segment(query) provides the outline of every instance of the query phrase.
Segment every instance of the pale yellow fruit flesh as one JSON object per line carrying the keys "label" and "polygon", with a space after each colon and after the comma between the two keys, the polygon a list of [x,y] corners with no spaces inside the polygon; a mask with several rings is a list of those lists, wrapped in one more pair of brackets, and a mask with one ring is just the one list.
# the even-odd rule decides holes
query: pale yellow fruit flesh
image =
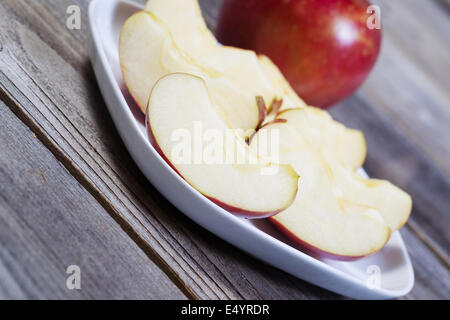
{"label": "pale yellow fruit flesh", "polygon": [[289,122],[270,124],[259,131],[251,142],[250,147],[256,151],[266,156],[271,156],[266,148],[269,135],[273,137],[273,131],[278,131],[280,141],[279,158],[280,163],[290,164],[299,175],[298,191],[296,199],[291,206],[272,218],[283,230],[287,230],[294,238],[320,251],[339,257],[362,257],[376,252],[384,246],[390,235],[390,229],[377,208],[347,199],[335,183],[335,176],[326,159],[322,155],[317,146],[310,146],[306,137],[299,135],[295,125],[291,126]]}
{"label": "pale yellow fruit flesh", "polygon": [[[276,118],[288,120],[290,126],[294,126],[300,136],[305,137],[310,145],[315,147],[324,149],[333,154],[336,160],[346,167],[355,170],[361,167],[364,163],[367,151],[366,143],[363,133],[360,131],[347,128],[339,122],[333,120],[329,113],[320,109],[309,107],[306,108],[288,109],[281,112]],[[296,147],[284,142],[285,148],[294,148]]]}
{"label": "pale yellow fruit flesh", "polygon": [[[214,110],[205,82],[197,77],[185,74],[173,74],[163,78],[155,85],[149,101],[148,116],[151,131],[157,144],[165,156],[185,180],[201,193],[212,199],[231,207],[238,208],[245,212],[275,213],[289,206],[296,194],[298,177],[293,169],[287,165],[275,165],[257,157],[243,141],[237,135],[233,137],[231,143],[225,142],[219,147],[225,156],[219,158],[217,162],[208,162],[207,157],[194,160],[199,155],[198,150],[207,150],[211,142],[201,138],[196,140],[196,126],[201,125],[202,132],[218,132],[225,136],[229,131],[228,126]],[[177,159],[177,154],[180,144],[179,139],[173,139],[182,132],[193,140],[188,144],[191,149],[192,161],[182,162]],[[241,163],[226,163],[221,161],[230,153],[234,155],[240,155]]]}
{"label": "pale yellow fruit flesh", "polygon": [[345,190],[345,196],[347,200],[358,202],[371,207],[377,208],[382,215],[384,219],[393,231],[400,229],[407,221],[410,215],[412,208],[412,200],[409,194],[399,188],[386,180],[367,179],[357,174],[344,169],[338,165],[334,165],[333,171],[335,175],[335,182],[337,187],[341,190]]}
{"label": "pale yellow fruit flesh", "polygon": [[[313,123],[305,125],[314,130],[315,123],[324,124],[323,117],[327,117],[331,120],[324,123],[328,124],[332,122],[331,117],[324,111],[315,111],[316,108],[307,107],[303,101],[295,92],[274,63],[264,55],[258,56],[252,51],[218,45],[214,36],[209,30],[202,16],[201,9],[197,0],[149,0],[144,10],[151,12],[168,26],[176,44],[191,56],[196,61],[201,61],[204,66],[223,75],[242,90],[255,96],[262,96],[269,107],[274,98],[283,100],[282,110],[292,108],[305,108],[309,114]],[[323,139],[330,139],[329,144],[348,167],[357,169],[363,164],[366,154],[366,148],[363,134],[359,131],[343,129],[334,131],[339,136],[327,136]],[[271,113],[263,123],[267,123],[275,119],[276,114]],[[219,101],[219,105],[227,102]],[[240,127],[245,130],[250,127]],[[239,122],[233,119],[232,123]]]}
{"label": "pale yellow fruit flesh", "polygon": [[254,95],[244,91],[229,80],[215,71],[207,68],[200,64],[184,51],[180,49],[174,41],[165,25],[152,14],[147,12],[139,12],[128,19],[122,27],[119,48],[120,61],[125,82],[131,94],[144,112],[147,105],[151,89],[160,78],[173,72],[183,72],[195,75],[204,79],[212,98],[217,111],[230,127],[243,130],[255,128],[259,120],[259,114]]}
{"label": "pale yellow fruit flesh", "polygon": [[[302,236],[303,240],[323,251],[342,256],[362,256],[378,251],[389,237],[389,229],[396,230],[406,222],[411,211],[412,201],[408,194],[385,181],[363,179],[352,172],[363,164],[366,156],[366,144],[362,133],[345,127],[332,119],[327,112],[307,106],[296,94],[277,67],[266,56],[257,56],[254,52],[228,47],[219,46],[203,20],[197,0],[150,0],[146,7],[147,12],[138,13],[129,19],[123,27],[120,40],[120,60],[125,81],[131,93],[145,113],[151,89],[157,83],[158,90],[154,90],[155,100],[149,105],[160,105],[160,113],[153,114],[150,118],[161,123],[152,125],[160,147],[170,150],[173,146],[168,139],[166,127],[173,129],[185,128],[186,124],[199,119],[209,128],[225,130],[229,128],[242,129],[254,129],[260,120],[254,96],[262,96],[268,104],[275,98],[283,98],[282,114],[272,114],[266,119],[266,123],[276,119],[287,119],[290,126],[289,130],[282,126],[280,132],[289,132],[286,139],[280,138],[281,163],[291,164],[302,177],[299,181],[299,193],[293,205],[273,218],[291,232]],[[176,165],[176,169],[195,188],[210,198],[218,198],[228,205],[241,208],[245,211],[261,212],[276,211],[288,205],[288,195],[293,189],[289,187],[297,176],[289,166],[281,165],[278,179],[268,176],[255,175],[262,167],[275,166],[265,162],[257,165],[228,165],[222,166]],[[182,72],[191,74],[202,86],[191,80],[186,80],[187,75],[173,75],[181,85],[171,87],[170,94],[159,87],[168,74]],[[242,140],[236,135],[238,147],[232,151],[247,157],[258,157],[246,149]],[[252,145],[264,131],[272,130],[282,123],[267,125],[252,141]],[[172,114],[162,111],[169,101],[178,108],[169,110]],[[181,82],[199,94],[190,95],[182,86]],[[339,231],[326,236],[318,233],[334,230]],[[247,190],[252,188],[261,192],[261,196]],[[187,97],[196,103],[181,103]],[[230,152],[230,147],[226,146],[223,153]],[[301,136],[301,141],[289,138]],[[205,114],[198,119],[196,112]],[[247,187],[241,190],[237,185]]]}
{"label": "pale yellow fruit flesh", "polygon": [[256,55],[254,51],[219,45],[214,36],[208,29],[202,16],[200,7],[197,0],[149,0],[145,8],[146,11],[151,12],[167,25],[177,45],[192,56],[197,61],[201,61],[205,67],[215,70],[229,79],[240,88],[257,96],[261,96],[269,103],[275,98],[284,98],[284,106],[297,107],[305,106],[304,102],[298,97],[286,82],[281,84],[278,78],[274,80],[275,72],[273,68],[277,69],[274,64],[267,66],[269,63]]}
{"label": "pale yellow fruit flesh", "polygon": [[202,16],[201,9],[197,1],[187,0],[149,0],[146,5],[144,10],[152,13],[155,15],[169,27],[176,42],[183,48],[187,48],[191,47],[195,50],[200,51],[203,47],[216,45],[217,41],[212,33],[208,28]]}

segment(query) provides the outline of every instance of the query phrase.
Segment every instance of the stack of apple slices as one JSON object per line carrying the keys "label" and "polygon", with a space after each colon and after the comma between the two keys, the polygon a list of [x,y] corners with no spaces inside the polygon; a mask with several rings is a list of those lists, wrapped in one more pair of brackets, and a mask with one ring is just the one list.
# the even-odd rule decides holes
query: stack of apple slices
{"label": "stack of apple slices", "polygon": [[[152,143],[165,160],[192,186],[214,202],[233,213],[248,218],[269,218],[278,228],[302,246],[326,256],[341,259],[355,259],[378,252],[388,240],[391,232],[400,228],[408,219],[413,204],[409,195],[388,182],[363,178],[355,172],[364,164],[367,151],[363,133],[349,129],[332,119],[327,112],[305,105],[270,59],[250,51],[220,46],[204,22],[197,0],[150,0],[144,11],[135,14],[125,22],[120,36],[119,53],[124,80],[131,94],[143,112],[147,114],[147,123]],[[203,133],[210,132],[210,137],[225,136],[232,130],[231,139],[211,148],[211,141],[196,137],[200,126]],[[272,151],[267,140],[279,136],[279,147]],[[195,139],[180,149],[179,137]],[[243,162],[236,163],[223,161],[238,154]],[[180,153],[192,155],[192,158],[180,157]],[[263,101],[271,103],[268,109]],[[244,142],[250,138],[249,145]],[[209,153],[208,161],[204,156]]]}
{"label": "stack of apple slices", "polygon": [[147,106],[150,90],[162,76],[176,72],[183,72],[195,75],[204,79],[218,113],[233,128],[248,130],[256,128],[261,118],[260,111],[255,102],[255,96],[262,96],[266,102],[278,98],[283,98],[283,106],[297,107],[305,105],[286,82],[274,64],[267,57],[259,57],[252,51],[220,46],[207,28],[196,0],[153,0],[148,2],[146,11],[140,12],[131,17],[123,26],[120,39],[119,52],[123,75],[131,94],[143,112]]}
{"label": "stack of apple slices", "polygon": [[[294,241],[323,256],[346,260],[350,260],[366,256],[379,251],[388,240],[391,232],[400,229],[408,218],[411,210],[412,202],[408,194],[386,181],[366,179],[355,173],[351,167],[361,159],[361,149],[365,142],[361,134],[351,135],[349,130],[336,123],[330,125],[329,120],[324,117],[323,123],[317,122],[303,109],[293,109],[284,111],[277,115],[275,121],[261,128],[251,140],[250,147],[263,156],[273,158],[268,141],[276,131],[281,145],[277,151],[281,163],[290,164],[300,176],[298,193],[295,202],[286,210],[270,218],[274,224]],[[348,145],[347,153],[342,153],[343,148],[335,148],[342,143]],[[347,130],[346,136],[341,134]]]}
{"label": "stack of apple slices", "polygon": [[176,72],[184,72],[203,78],[214,99],[214,103],[217,107],[216,111],[234,128],[252,128],[259,122],[259,114],[254,101],[254,95],[246,92],[238,87],[224,76],[196,61],[186,52],[179,48],[175,42],[168,28],[153,14],[149,12],[139,12],[127,20],[122,28],[119,46],[120,61],[125,82],[131,94],[140,108],[145,113],[151,90],[158,80],[164,76]]}
{"label": "stack of apple slices", "polygon": [[264,56],[258,56],[255,52],[233,47],[221,46],[208,28],[202,16],[201,9],[197,0],[152,0],[147,2],[145,11],[151,12],[161,20],[170,30],[175,42],[196,61],[201,61],[203,65],[218,72],[228,78],[241,89],[252,94],[262,96],[264,100],[270,102],[275,97],[283,97],[285,107],[298,107],[306,105],[291,88],[272,61]]}
{"label": "stack of apple slices", "polygon": [[271,216],[289,207],[296,197],[298,176],[289,165],[272,164],[254,154],[246,143],[232,131],[214,110],[204,80],[191,75],[178,73],[166,76],[157,82],[153,89],[149,102],[147,121],[151,140],[153,144],[166,161],[189,183],[197,190],[217,204],[235,214],[250,218],[262,218]]}

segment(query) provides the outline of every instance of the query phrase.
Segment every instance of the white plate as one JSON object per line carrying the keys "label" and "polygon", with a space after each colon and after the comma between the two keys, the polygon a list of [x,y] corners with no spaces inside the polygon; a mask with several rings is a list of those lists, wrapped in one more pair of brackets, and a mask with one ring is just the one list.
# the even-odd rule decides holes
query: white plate
{"label": "white plate", "polygon": [[100,88],[114,122],[129,152],[139,167],[152,184],[173,204],[192,220],[218,236],[251,255],[286,272],[316,285],[352,298],[367,299],[387,299],[403,296],[410,291],[414,283],[414,275],[409,257],[399,232],[393,233],[386,247],[376,255],[354,262],[342,262],[317,258],[303,252],[265,221],[250,221],[233,216],[210,201],[194,189],[172,170],[149,143],[142,115],[132,100],[123,82],[118,56],[118,40],[121,27],[126,18],[143,7],[130,2],[117,0],[95,0],[90,3],[89,20],[91,36],[90,51],[91,59]]}

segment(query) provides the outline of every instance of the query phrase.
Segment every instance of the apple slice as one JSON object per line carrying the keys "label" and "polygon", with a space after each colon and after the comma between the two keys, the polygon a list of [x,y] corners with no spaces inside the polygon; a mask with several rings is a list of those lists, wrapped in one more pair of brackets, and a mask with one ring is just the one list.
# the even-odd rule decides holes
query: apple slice
{"label": "apple slice", "polygon": [[147,120],[152,143],[167,162],[194,188],[217,204],[237,215],[249,218],[259,218],[271,216],[287,208],[293,201],[297,192],[298,176],[289,165],[276,165],[256,156],[242,139],[230,130],[213,107],[207,87],[202,79],[191,75],[178,73],[166,76],[157,82],[152,91],[149,102]]}
{"label": "apple slice", "polygon": [[377,208],[392,231],[400,229],[407,221],[410,215],[412,208],[412,200],[409,194],[387,181],[374,179],[367,179],[353,172],[347,170],[337,163],[330,161],[332,167],[332,171],[335,176],[334,182],[339,190],[344,190],[345,198],[351,201],[355,201],[371,207]]}
{"label": "apple slice", "polygon": [[[264,126],[262,130],[253,136],[250,146],[262,155],[267,157],[271,155],[265,144],[256,140],[264,141],[271,130],[276,130],[280,136],[279,155],[282,163],[292,164],[301,178],[308,169],[308,164],[298,170],[299,163],[290,163],[296,159],[286,159],[285,155],[302,150],[308,150],[315,153],[328,174],[333,183],[333,187],[340,197],[346,200],[377,209],[392,231],[396,230],[402,227],[409,217],[412,206],[412,200],[408,194],[386,181],[366,179],[356,174],[337,156],[331,145],[327,145],[333,135],[338,137],[340,128],[331,122],[327,122],[323,125],[315,124],[309,127],[305,125],[312,122],[306,109],[286,110],[277,116],[277,120],[285,119],[285,122],[277,122]],[[322,140],[323,135],[330,135],[329,139]],[[317,132],[308,129],[316,128]],[[301,158],[296,161],[301,163]],[[348,137],[347,141],[352,141]]]}
{"label": "apple slice", "polygon": [[[317,138],[339,158],[343,164],[354,170],[359,169],[363,164],[366,158],[367,150],[364,134],[360,131],[347,128],[338,122],[333,120],[329,113],[323,110],[314,107],[306,106],[302,107],[302,105],[297,103],[307,114],[299,119],[290,119],[291,124],[293,120],[298,129],[302,131],[301,133],[309,136],[313,135]],[[266,56],[262,55],[259,58],[261,66],[273,81],[273,85],[283,92],[283,96],[288,97],[294,101],[296,94],[277,66]],[[288,117],[295,117],[295,113],[290,113],[290,109],[301,109],[299,108],[290,108],[287,104],[283,103],[279,112],[273,112],[268,115],[265,122],[269,123],[276,119]]]}
{"label": "apple slice", "polygon": [[[286,119],[293,128],[302,136],[307,140],[310,145],[320,148],[325,148],[329,152],[333,154],[336,160],[346,167],[355,170],[359,168],[363,165],[367,153],[367,149],[364,134],[360,131],[347,128],[339,122],[333,120],[329,113],[321,109],[310,107],[305,108],[287,109],[277,114],[276,119]],[[292,146],[284,141],[285,148],[291,148]]]}
{"label": "apple slice", "polygon": [[[290,109],[280,112],[275,119],[285,119],[293,131],[290,139],[280,138],[280,152],[287,152],[298,148],[298,142],[296,136],[301,136],[309,146],[321,153],[333,174],[336,187],[344,193],[347,200],[361,203],[365,205],[377,208],[389,226],[393,231],[400,229],[408,219],[412,208],[412,199],[406,192],[386,181],[364,178],[352,171],[360,167],[364,161],[366,153],[366,146],[364,137],[361,131],[347,129],[341,124],[332,120],[328,113],[320,109],[308,107],[304,109]],[[312,111],[317,114],[311,116]]]}
{"label": "apple slice", "polygon": [[[197,0],[149,0],[144,10],[151,12],[168,27],[177,45],[192,56],[194,60],[201,61],[204,66],[216,71],[232,81],[239,88],[256,96],[261,96],[267,104],[276,99],[280,99],[284,101],[281,110],[292,108],[306,107],[302,99],[297,95],[276,65],[267,57],[263,55],[258,56],[252,51],[219,45],[213,35],[208,29],[204,20]],[[362,133],[352,129],[348,133],[343,130],[333,130],[339,135],[324,136],[324,139],[331,138],[328,144],[338,153],[340,158],[351,168],[357,169],[363,164],[366,154],[366,148]],[[327,120],[332,121],[331,117],[326,112],[307,107],[311,120],[315,123],[323,123]],[[270,112],[264,123],[272,122],[278,114]],[[333,128],[344,128],[336,123]],[[309,128],[314,126],[306,124]]]}
{"label": "apple slice", "polygon": [[195,75],[205,80],[216,110],[225,121],[233,128],[245,130],[256,128],[259,122],[259,112],[254,93],[245,91],[237,86],[231,81],[215,70],[211,69],[197,61],[186,52],[179,48],[165,25],[150,12],[139,12],[128,19],[123,26],[121,31],[119,47],[120,62],[125,83],[141,110],[145,113],[151,89],[160,78],[168,74],[176,72],[183,72]]}
{"label": "apple slice", "polygon": [[[305,102],[298,96],[289,83],[285,78],[279,69],[272,61],[270,58],[264,55],[259,55],[258,58],[260,66],[265,74],[270,80],[277,93],[278,97],[283,100],[282,108],[280,111],[284,109],[289,108],[296,107],[294,108],[306,107]],[[272,118],[267,121],[273,120]]]}
{"label": "apple slice", "polygon": [[198,1],[194,0],[148,0],[144,10],[152,13],[160,19],[164,24],[168,26],[176,42],[184,49],[192,48],[192,50],[197,51],[201,54],[201,50],[205,47],[211,47],[216,46],[218,42],[213,34],[208,28],[204,19],[203,20],[201,9]]}
{"label": "apple slice", "polygon": [[[302,247],[320,257],[344,261],[354,261],[375,254],[384,247],[390,236],[390,231],[377,211],[372,208],[330,197],[323,197],[305,202],[300,195],[291,207],[276,216],[269,218],[274,225],[290,239]],[[321,201],[321,205],[316,201]]]}
{"label": "apple slice", "polygon": [[[255,96],[262,96],[266,102],[270,103],[275,98],[283,98],[285,106],[294,107],[306,106],[304,102],[292,90],[285,96],[286,88],[274,84],[271,73],[267,72],[255,52],[238,48],[219,45],[213,34],[209,30],[202,16],[201,9],[197,0],[148,0],[145,10],[152,13],[167,25],[175,41],[180,48],[188,53],[197,61],[201,61],[203,65],[215,70],[224,75],[239,87],[247,92],[251,92]],[[289,86],[285,81],[284,86]]]}
{"label": "apple slice", "polygon": [[[390,229],[377,209],[350,201],[341,196],[339,191],[334,184],[333,178],[329,170],[318,153],[309,148],[299,148],[298,150],[282,153],[282,161],[291,164],[296,172],[301,174],[299,181],[299,191],[294,202],[289,208],[275,216],[269,220],[292,240],[303,247],[320,256],[340,260],[355,260],[375,253],[383,247],[390,237]],[[275,123],[267,126],[265,130],[269,130],[273,126],[285,126],[285,123]],[[283,139],[282,133],[279,139]]]}

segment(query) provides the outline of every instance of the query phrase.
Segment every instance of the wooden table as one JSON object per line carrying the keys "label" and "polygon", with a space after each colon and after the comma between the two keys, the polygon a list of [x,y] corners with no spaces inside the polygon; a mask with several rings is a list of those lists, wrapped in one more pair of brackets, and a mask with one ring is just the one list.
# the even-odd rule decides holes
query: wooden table
{"label": "wooden table", "polygon": [[[88,56],[87,0],[1,0],[0,5],[0,197],[0,298],[67,299],[97,298],[234,299],[324,299],[341,297],[301,281],[251,258],[193,223],[164,199],[142,175],[128,154],[115,129],[98,88]],[[450,240],[450,7],[448,0],[378,0],[385,29],[382,55],[372,76],[355,95],[332,110],[332,114],[341,121],[366,133],[369,149],[366,168],[372,176],[391,180],[408,191],[413,197],[415,206],[412,217],[402,232],[414,265],[416,280],[415,287],[406,299],[450,298],[449,254]],[[81,30],[70,30],[66,27],[67,7],[77,4],[82,10]],[[77,264],[82,270],[81,290],[68,290],[66,268]],[[221,0],[202,0],[204,15],[213,29]]]}

